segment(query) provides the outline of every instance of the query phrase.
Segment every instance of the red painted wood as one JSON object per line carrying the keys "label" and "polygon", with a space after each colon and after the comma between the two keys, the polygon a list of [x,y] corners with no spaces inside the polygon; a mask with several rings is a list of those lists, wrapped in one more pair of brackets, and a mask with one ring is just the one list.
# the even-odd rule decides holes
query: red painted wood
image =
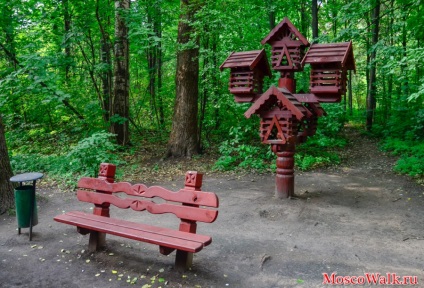
{"label": "red painted wood", "polygon": [[294,163],[295,145],[287,145],[278,147],[276,146],[272,146],[274,152],[277,156],[276,165],[277,163],[276,186],[275,194],[278,199],[288,198],[294,195]]}
{"label": "red painted wood", "polygon": [[153,214],[158,214],[171,213],[182,219],[186,219],[208,223],[214,222],[218,215],[218,210],[213,210],[187,206],[177,205],[170,203],[166,203],[156,204],[156,202],[139,199],[129,198],[123,199],[113,195],[91,192],[82,190],[78,190],[77,194],[78,200],[97,204],[109,203],[119,208],[126,209],[130,208],[135,211],[143,211],[145,210]]}
{"label": "red painted wood", "polygon": [[[210,207],[217,208],[219,204],[218,198],[214,193],[201,191],[202,179],[202,174],[195,171],[187,171],[185,178],[185,184],[184,188],[176,192],[157,186],[148,187],[142,184],[133,185],[127,182],[113,183],[115,167],[110,164],[102,164],[100,169],[99,178],[82,178],[78,183],[77,197],[80,201],[89,202],[95,204],[94,215],[76,211],[66,213],[55,217],[54,220],[60,222],[76,226],[81,233],[90,233],[89,247],[90,251],[94,251],[105,243],[105,234],[111,234],[136,240],[159,245],[161,254],[168,254],[177,249],[176,262],[179,266],[183,264],[187,265],[191,263],[191,254],[199,251],[211,243],[211,237],[196,234],[197,221],[212,223],[217,217],[219,211],[203,207]],[[180,230],[175,230],[126,221],[109,217],[109,208],[111,204],[117,207],[125,209],[131,208],[136,211],[148,211],[153,214],[172,213],[181,219]],[[161,197],[166,203],[155,203],[154,199],[145,199]],[[126,197],[118,197],[113,193],[121,193]]]}
{"label": "red painted wood", "polygon": [[211,238],[208,236],[190,233],[186,233],[179,231],[136,223],[123,220],[102,217],[96,215],[79,212],[69,212],[69,213],[61,215],[55,217],[54,220],[63,223],[76,226],[85,229],[93,230],[105,233],[140,241],[194,253],[198,252],[211,243]]}
{"label": "red painted wood", "polygon": [[127,182],[109,183],[99,179],[93,178],[81,178],[77,185],[80,188],[97,190],[109,194],[122,192],[131,196],[138,196],[148,198],[159,197],[166,201],[170,201],[212,207],[218,207],[219,203],[218,198],[215,193],[184,189],[174,192],[158,186],[154,186],[148,187],[142,184],[137,184],[133,185]]}
{"label": "red painted wood", "polygon": [[276,102],[281,101],[282,105],[284,106],[300,121],[310,113],[289,91],[283,88],[278,89],[276,86],[272,86],[257,100],[244,114],[246,118],[250,118],[254,114],[260,114],[263,110],[267,111],[268,110],[275,105]]}
{"label": "red painted wood", "polygon": [[290,21],[286,16],[277,26],[272,29],[272,30],[261,42],[262,45],[272,42],[281,40],[281,39],[290,35],[292,40],[296,41],[296,40],[300,41],[300,43],[298,42],[295,43],[303,44],[303,46],[309,46],[309,42],[307,40],[297,29]]}

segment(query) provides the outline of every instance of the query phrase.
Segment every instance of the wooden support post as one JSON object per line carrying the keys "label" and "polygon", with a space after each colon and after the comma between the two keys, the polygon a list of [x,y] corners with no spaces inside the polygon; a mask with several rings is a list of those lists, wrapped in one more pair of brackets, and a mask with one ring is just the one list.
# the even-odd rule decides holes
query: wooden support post
{"label": "wooden support post", "polygon": [[[185,251],[177,250],[176,255],[175,264],[175,268],[182,271],[186,270],[190,267],[192,266],[193,260],[193,253],[190,253]],[[179,230],[182,231],[192,233],[196,233],[197,225],[197,223],[192,221],[188,221],[182,220],[180,224]]]}
{"label": "wooden support post", "polygon": [[[106,240],[106,234],[95,231],[91,231],[89,239],[89,252],[93,252],[105,246]],[[103,179],[112,184],[114,181],[116,169],[116,165],[111,164],[107,163],[101,163],[98,176],[99,179]],[[110,213],[109,208],[110,204],[103,204],[101,205],[95,205],[93,210],[93,214],[106,217],[110,217]]]}
{"label": "wooden support post", "polygon": [[[187,171],[185,179],[185,185],[184,190],[190,190],[199,191],[201,190],[203,174],[193,171]],[[185,251],[177,250],[176,254],[175,265],[175,269],[183,271],[187,269],[192,266],[193,258],[193,254]],[[185,232],[196,233],[197,227],[197,223],[194,221],[190,221],[182,219],[180,223],[179,230]],[[189,206],[200,207],[197,205],[193,205],[183,204]]]}
{"label": "wooden support post", "polygon": [[290,72],[282,72],[280,77],[278,81],[278,87],[281,88],[285,88],[292,93],[295,93],[296,89],[296,81],[294,78],[294,73]]}
{"label": "wooden support post", "polygon": [[272,150],[277,156],[277,160],[276,162],[277,166],[276,177],[276,181],[275,196],[280,199],[288,198],[294,195],[294,163],[295,145],[272,145]]}

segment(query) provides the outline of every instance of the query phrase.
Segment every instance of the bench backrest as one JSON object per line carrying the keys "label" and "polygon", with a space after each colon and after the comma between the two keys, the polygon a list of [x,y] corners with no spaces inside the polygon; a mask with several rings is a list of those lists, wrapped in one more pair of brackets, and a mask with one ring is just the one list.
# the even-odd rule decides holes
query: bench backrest
{"label": "bench backrest", "polygon": [[[147,211],[154,214],[172,213],[184,221],[197,221],[209,223],[214,222],[218,215],[218,211],[210,208],[217,208],[219,205],[219,200],[215,193],[209,192],[204,192],[200,190],[202,183],[202,174],[194,171],[186,172],[185,185],[184,189],[174,192],[159,186],[154,186],[148,187],[143,184],[133,184],[126,182],[113,183],[113,177],[105,177],[102,173],[102,165],[100,171],[99,178],[81,178],[78,183],[77,198],[81,201],[93,203],[98,207],[108,208],[110,204],[120,208],[126,209],[130,208],[136,211]],[[162,203],[155,203],[153,200],[154,196],[163,199]],[[123,197],[115,195],[117,193],[125,193]],[[101,164],[104,165],[112,165],[110,164]],[[107,214],[102,216],[108,216]]]}

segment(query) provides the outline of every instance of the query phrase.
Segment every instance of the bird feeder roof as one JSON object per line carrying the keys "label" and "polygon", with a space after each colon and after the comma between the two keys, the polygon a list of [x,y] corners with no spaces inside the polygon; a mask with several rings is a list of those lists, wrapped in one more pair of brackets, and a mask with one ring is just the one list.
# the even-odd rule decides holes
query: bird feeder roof
{"label": "bird feeder roof", "polygon": [[253,71],[255,68],[259,68],[263,72],[265,76],[272,76],[269,64],[267,60],[266,53],[264,49],[258,50],[239,52],[232,52],[220,67],[221,72],[225,68],[237,69],[238,68],[248,68]]}
{"label": "bird feeder roof", "polygon": [[342,43],[315,44],[312,44],[305,56],[302,62],[302,66],[305,64],[310,64],[313,66],[324,64],[330,64],[335,66],[339,68],[344,68],[348,70],[354,70],[356,73],[356,69],[353,52],[352,42],[346,42]]}
{"label": "bird feeder roof", "polygon": [[307,109],[297,100],[295,96],[290,93],[286,88],[278,88],[272,85],[266,92],[261,95],[255,102],[244,114],[246,118],[250,118],[254,114],[259,114],[263,111],[267,110],[274,106],[277,101],[281,101],[282,105],[284,105],[298,120],[302,120],[304,117],[308,117],[312,116],[311,112]]}
{"label": "bird feeder roof", "polygon": [[262,46],[263,45],[267,43],[271,44],[271,43],[282,39],[285,37],[289,37],[290,33],[292,38],[291,40],[294,42],[298,41],[298,44],[301,45],[309,46],[309,42],[307,40],[290,21],[286,16],[277,26],[273,28],[269,34],[261,41]]}

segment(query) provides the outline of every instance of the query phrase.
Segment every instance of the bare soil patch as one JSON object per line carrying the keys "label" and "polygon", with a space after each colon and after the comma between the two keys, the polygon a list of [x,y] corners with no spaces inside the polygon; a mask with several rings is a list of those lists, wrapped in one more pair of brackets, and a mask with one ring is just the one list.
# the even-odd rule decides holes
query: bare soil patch
{"label": "bare soil patch", "polygon": [[[195,255],[192,269],[184,273],[173,270],[174,254],[163,256],[158,251],[158,247],[108,235],[107,248],[94,254],[87,253],[88,236],[79,235],[74,227],[54,222],[52,217],[65,211],[76,210],[90,211],[90,205],[76,201],[75,193],[41,186],[38,190],[39,224],[34,227],[33,241],[29,242],[27,229],[23,229],[23,234],[17,235],[15,216],[0,215],[0,287],[323,287],[323,273],[362,276],[366,273],[396,273],[401,276],[409,275],[418,277],[418,287],[424,284],[424,220],[423,198],[424,188],[407,177],[394,174],[391,169],[396,159],[390,157],[379,151],[374,141],[363,137],[353,130],[348,130],[350,143],[343,153],[342,165],[303,173],[296,172],[296,198],[288,200],[278,200],[274,198],[274,175],[205,173],[203,190],[216,192],[220,198],[219,216],[215,223],[198,225],[199,233],[212,235],[213,243]],[[141,180],[150,184],[159,184],[176,191],[184,185],[183,174],[187,169],[198,169],[179,162],[167,162],[169,172],[159,172],[154,182],[154,172],[129,181]],[[133,221],[154,221],[177,227],[178,221],[170,225],[170,217],[151,217],[143,213],[128,213]],[[111,210],[115,217],[127,217],[125,211]]]}

